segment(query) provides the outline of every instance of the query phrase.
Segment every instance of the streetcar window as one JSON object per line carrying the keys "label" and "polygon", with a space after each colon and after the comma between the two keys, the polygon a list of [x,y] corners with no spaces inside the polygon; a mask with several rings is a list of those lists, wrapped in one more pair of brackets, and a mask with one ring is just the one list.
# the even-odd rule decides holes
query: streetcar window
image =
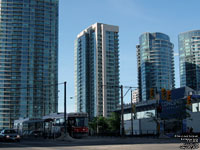
{"label": "streetcar window", "polygon": [[88,125],[88,119],[86,118],[76,118],[76,126],[81,127],[89,126]]}
{"label": "streetcar window", "polygon": [[68,118],[68,124],[71,126],[81,127],[85,127],[88,126],[88,118],[82,117],[70,117],[72,118]]}
{"label": "streetcar window", "polygon": [[69,119],[69,124],[74,126],[75,124],[75,120],[72,118]]}

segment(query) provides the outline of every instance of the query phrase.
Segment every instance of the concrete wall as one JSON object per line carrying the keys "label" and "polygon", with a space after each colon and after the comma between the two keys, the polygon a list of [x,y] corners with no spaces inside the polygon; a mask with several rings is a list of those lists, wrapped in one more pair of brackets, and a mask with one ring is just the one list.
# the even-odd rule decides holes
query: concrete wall
{"label": "concrete wall", "polygon": [[[133,133],[134,135],[145,134],[156,134],[156,124],[153,120],[152,122],[152,119],[135,119],[137,120],[133,120]],[[126,120],[125,122],[124,120],[124,124],[125,134],[127,135],[131,135],[131,120]]]}
{"label": "concrete wall", "polygon": [[190,128],[191,126],[193,128],[193,132],[200,132],[200,112],[192,112],[191,114],[190,112],[191,118],[193,120],[187,119],[187,124],[186,122],[187,126],[188,127]]}
{"label": "concrete wall", "polygon": [[154,121],[150,118],[148,119],[141,119],[140,122],[141,120],[140,124],[140,128],[141,134],[156,134],[156,130],[157,126],[155,122],[156,121]]}
{"label": "concrete wall", "polygon": [[125,122],[124,120],[124,125],[125,135],[131,135],[131,120],[126,120]]}

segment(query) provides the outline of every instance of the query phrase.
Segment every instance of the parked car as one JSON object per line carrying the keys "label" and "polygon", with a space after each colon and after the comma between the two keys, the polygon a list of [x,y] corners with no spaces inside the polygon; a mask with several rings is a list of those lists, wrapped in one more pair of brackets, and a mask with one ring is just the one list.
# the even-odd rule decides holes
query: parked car
{"label": "parked car", "polygon": [[15,141],[20,142],[21,138],[19,134],[13,129],[5,129],[1,131],[0,134],[0,139],[4,141]]}

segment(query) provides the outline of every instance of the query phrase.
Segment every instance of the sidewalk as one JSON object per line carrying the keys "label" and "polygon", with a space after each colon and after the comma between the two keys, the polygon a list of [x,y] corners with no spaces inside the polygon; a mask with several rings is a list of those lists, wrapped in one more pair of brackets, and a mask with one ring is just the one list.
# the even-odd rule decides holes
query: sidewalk
{"label": "sidewalk", "polygon": [[104,136],[106,137],[94,136],[89,136],[84,138],[78,139],[74,139],[71,141],[62,141],[54,139],[44,139],[43,137],[33,138],[23,138],[22,141],[28,141],[43,142],[52,142],[60,143],[83,144],[87,143],[90,144],[97,143],[102,144],[102,143],[106,145],[107,144],[158,144],[175,143],[182,143],[185,141],[182,141],[178,138],[161,139],[157,138],[143,137],[112,137]]}
{"label": "sidewalk", "polygon": [[160,139],[153,137],[155,138],[145,137],[88,137],[81,140],[86,141],[103,141],[107,142],[108,141],[112,142],[112,141],[116,142],[125,143],[140,144],[145,143],[181,143],[180,139],[174,138],[164,139]]}

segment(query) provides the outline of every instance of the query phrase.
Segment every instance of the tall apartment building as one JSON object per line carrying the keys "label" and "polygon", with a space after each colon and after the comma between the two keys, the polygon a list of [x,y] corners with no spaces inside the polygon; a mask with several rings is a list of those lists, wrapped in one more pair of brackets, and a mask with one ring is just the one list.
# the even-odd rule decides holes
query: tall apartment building
{"label": "tall apartment building", "polygon": [[194,31],[190,31],[179,34],[178,38],[179,44],[179,52],[180,70],[180,87],[187,86],[195,90],[200,90],[200,30],[192,30]]}
{"label": "tall apartment building", "polygon": [[110,115],[111,112],[115,110],[119,101],[119,50],[118,43],[119,45],[118,34],[119,30],[118,26],[109,25],[100,23],[96,23],[81,32],[77,37],[75,44],[75,108],[77,112],[88,112],[90,119],[96,116],[102,116],[106,117]]}
{"label": "tall apartment building", "polygon": [[139,89],[138,88],[132,91],[132,103],[136,103],[139,102]]}
{"label": "tall apartment building", "polygon": [[174,78],[174,66],[173,49],[173,45],[170,41],[170,37],[165,34],[157,32],[154,33],[145,33],[140,36],[139,41],[139,46],[137,46],[138,62],[138,67],[139,73],[138,77],[139,83],[138,81],[139,92],[139,94],[141,90],[142,100],[143,101],[151,100],[150,99],[150,89],[153,89],[155,93],[160,92],[162,88],[169,90],[175,87]]}
{"label": "tall apartment building", "polygon": [[0,129],[12,127],[13,124],[13,120],[26,117],[33,118],[37,118],[50,113],[57,112],[58,98],[57,92],[58,90],[57,86],[58,78],[58,0],[1,0],[0,3],[0,76]]}

